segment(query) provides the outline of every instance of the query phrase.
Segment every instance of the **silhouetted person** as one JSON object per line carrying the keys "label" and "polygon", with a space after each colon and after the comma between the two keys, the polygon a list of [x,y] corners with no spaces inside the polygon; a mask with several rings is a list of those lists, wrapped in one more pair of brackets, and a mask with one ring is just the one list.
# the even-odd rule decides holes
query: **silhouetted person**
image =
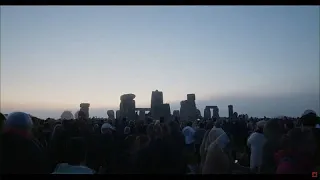
{"label": "silhouetted person", "polygon": [[28,114],[21,112],[14,112],[9,115],[5,123],[4,132],[2,135],[1,154],[1,163],[2,167],[0,169],[2,171],[1,174],[45,174],[50,172],[50,168],[48,164],[48,160],[43,150],[39,144],[34,140],[32,133],[33,123],[31,118]]}
{"label": "silhouetted person", "polygon": [[58,164],[53,173],[54,174],[94,174],[95,172],[91,169],[85,166],[86,162],[87,147],[85,139],[80,137],[72,137],[74,138],[70,138],[67,142],[66,149],[66,154],[67,154],[66,158],[65,163]]}

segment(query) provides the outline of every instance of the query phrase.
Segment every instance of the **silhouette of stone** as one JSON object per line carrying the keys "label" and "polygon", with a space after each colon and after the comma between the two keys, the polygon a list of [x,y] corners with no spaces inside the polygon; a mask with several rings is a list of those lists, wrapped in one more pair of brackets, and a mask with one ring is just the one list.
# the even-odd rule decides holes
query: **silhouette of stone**
{"label": "silhouette of stone", "polygon": [[188,120],[192,121],[197,119],[197,110],[195,102],[195,94],[187,94],[187,100],[181,101],[180,106],[180,119],[184,121]]}
{"label": "silhouette of stone", "polygon": [[204,119],[207,120],[211,118],[211,112],[210,107],[209,109],[207,105],[206,108],[204,110]]}
{"label": "silhouette of stone", "polygon": [[120,97],[121,102],[120,103],[120,115],[123,119],[125,117],[129,119],[130,120],[134,120],[135,118],[135,99],[134,101],[135,95],[133,94],[125,94]]}
{"label": "silhouette of stone", "polygon": [[219,119],[220,115],[219,117],[219,110],[218,106],[213,106],[212,111],[213,109],[213,116],[212,117],[216,119]]}
{"label": "silhouette of stone", "polygon": [[77,119],[78,119],[79,110],[74,114],[74,118]]}
{"label": "silhouette of stone", "polygon": [[196,111],[196,114],[198,119],[201,118],[201,112],[198,108]]}
{"label": "silhouette of stone", "polygon": [[190,101],[195,101],[196,99],[195,98],[195,94],[187,94],[187,100]]}
{"label": "silhouette of stone", "polygon": [[80,106],[80,111],[84,112],[85,114],[85,118],[88,119],[89,117],[89,110],[90,104],[88,103],[81,103]]}
{"label": "silhouette of stone", "polygon": [[121,115],[120,110],[117,110],[116,113],[116,119],[120,119],[121,117]]}
{"label": "silhouette of stone", "polygon": [[161,113],[160,115],[162,116],[159,116],[164,118],[164,122],[166,122],[170,119],[171,115],[170,104],[162,104],[161,107]]}
{"label": "silhouette of stone", "polygon": [[[206,106],[204,112],[204,118],[207,119],[211,118],[219,119],[219,110],[218,106]],[[211,108],[212,110],[212,118],[211,116]]]}
{"label": "silhouette of stone", "polygon": [[228,113],[230,120],[233,116],[233,105],[228,105]]}
{"label": "silhouette of stone", "polygon": [[136,108],[135,110],[139,112],[138,115],[138,119],[142,121],[144,121],[146,118],[146,111],[151,111],[151,108]]}
{"label": "silhouette of stone", "polygon": [[161,111],[162,107],[161,107],[163,104],[163,92],[156,90],[157,91],[152,91],[151,100],[151,115],[154,119],[158,119],[160,118],[162,114],[162,109]]}

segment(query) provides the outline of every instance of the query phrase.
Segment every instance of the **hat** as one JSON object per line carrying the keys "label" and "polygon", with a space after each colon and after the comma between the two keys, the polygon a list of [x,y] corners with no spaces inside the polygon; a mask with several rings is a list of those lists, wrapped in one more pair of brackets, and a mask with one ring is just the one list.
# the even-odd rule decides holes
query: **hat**
{"label": "hat", "polygon": [[309,110],[305,110],[303,114],[300,116],[304,116],[307,115],[312,114],[316,115],[316,112],[312,110],[308,109]]}
{"label": "hat", "polygon": [[101,131],[102,133],[103,129],[107,129],[116,130],[112,125],[108,123],[104,123],[101,128]]}
{"label": "hat", "polygon": [[74,118],[72,112],[70,111],[64,111],[61,115],[61,119],[64,120],[72,120]]}
{"label": "hat", "polygon": [[19,127],[32,128],[33,126],[33,122],[31,118],[27,113],[21,112],[14,112],[10,114],[9,114],[7,119],[5,123],[6,127],[15,128],[15,127]]}

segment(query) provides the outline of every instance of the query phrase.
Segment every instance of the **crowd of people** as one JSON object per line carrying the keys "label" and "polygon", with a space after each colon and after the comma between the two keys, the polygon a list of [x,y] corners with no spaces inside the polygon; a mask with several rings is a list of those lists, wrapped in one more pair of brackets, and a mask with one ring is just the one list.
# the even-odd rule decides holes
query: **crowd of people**
{"label": "crowd of people", "polygon": [[14,112],[6,116],[1,113],[1,164],[0,168],[1,174],[252,174],[309,174],[313,171],[319,171],[320,156],[319,133],[319,118],[314,111],[308,110],[299,118],[247,119],[206,119],[187,121],[177,117],[167,122],[150,119],[144,121],[130,120],[125,118],[113,120],[109,119],[92,120],[79,115],[76,119],[65,119],[55,120],[51,119],[41,120],[23,112]]}

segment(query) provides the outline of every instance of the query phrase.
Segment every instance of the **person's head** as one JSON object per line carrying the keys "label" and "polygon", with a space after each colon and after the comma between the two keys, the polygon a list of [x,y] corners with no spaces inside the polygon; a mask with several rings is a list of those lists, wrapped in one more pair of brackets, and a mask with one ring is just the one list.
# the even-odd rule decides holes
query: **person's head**
{"label": "person's head", "polygon": [[256,128],[255,130],[262,133],[266,123],[266,121],[262,120],[258,122],[257,121]]}
{"label": "person's head", "polygon": [[51,138],[55,138],[57,136],[61,134],[59,133],[62,133],[64,129],[62,125],[60,124],[56,124],[53,129],[53,130],[51,134]]}
{"label": "person's head", "polygon": [[317,116],[316,112],[312,110],[305,110],[300,119],[303,127],[308,128],[314,128],[316,126],[318,117]]}
{"label": "person's head", "polygon": [[283,146],[289,150],[300,153],[312,155],[316,150],[316,141],[311,130],[307,129],[295,128],[291,130],[283,137]]}
{"label": "person's head", "polygon": [[279,123],[279,120],[277,119],[270,119],[272,120],[268,120],[265,125],[263,130],[264,134],[267,139],[277,140],[281,140],[280,139],[282,135],[283,130]]}
{"label": "person's head", "polygon": [[208,130],[212,129],[214,125],[214,122],[210,121],[208,123],[207,121],[206,128],[204,129]]}
{"label": "person's head", "polygon": [[66,151],[67,163],[71,165],[80,165],[85,163],[86,159],[87,151],[87,147],[85,141],[82,137],[74,137],[69,139],[66,145]]}
{"label": "person's head", "polygon": [[9,114],[5,123],[5,128],[8,129],[12,129],[22,131],[27,133],[30,134],[32,133],[33,123],[33,122],[29,114],[22,112],[16,112]]}
{"label": "person's head", "polygon": [[112,132],[116,130],[115,129],[112,125],[108,123],[104,123],[101,127],[101,134],[109,134],[110,135],[114,133]]}
{"label": "person's head", "polygon": [[221,128],[222,126],[222,121],[220,120],[216,120],[214,124],[216,125],[213,125],[217,128]]}

